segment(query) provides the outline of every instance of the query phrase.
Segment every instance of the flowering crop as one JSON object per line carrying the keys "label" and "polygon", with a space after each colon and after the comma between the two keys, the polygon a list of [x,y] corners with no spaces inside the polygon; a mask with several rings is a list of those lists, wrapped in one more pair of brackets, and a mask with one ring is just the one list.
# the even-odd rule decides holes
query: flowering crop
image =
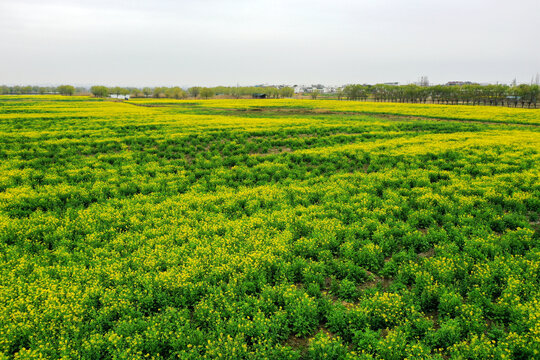
{"label": "flowering crop", "polygon": [[[89,359],[114,358],[192,359],[211,358],[325,359],[386,358],[537,358],[540,350],[540,251],[539,246],[540,176],[540,112],[533,110],[495,107],[284,100],[227,100],[185,101],[142,99],[122,103],[82,97],[40,96],[2,96],[0,104],[0,359],[76,358]],[[437,122],[432,118],[467,120]],[[406,118],[376,114],[411,115]]]}
{"label": "flowering crop", "polygon": [[294,112],[298,113],[311,112],[322,114],[330,112],[359,113],[367,114],[394,115],[470,121],[491,122],[502,122],[522,124],[533,124],[540,125],[540,112],[536,109],[515,108],[491,106],[445,105],[398,103],[345,101],[329,100],[297,100],[293,99],[237,100],[182,100],[134,99],[130,103],[141,105],[164,106],[171,108],[179,106],[186,107],[243,110],[272,110],[280,112]]}

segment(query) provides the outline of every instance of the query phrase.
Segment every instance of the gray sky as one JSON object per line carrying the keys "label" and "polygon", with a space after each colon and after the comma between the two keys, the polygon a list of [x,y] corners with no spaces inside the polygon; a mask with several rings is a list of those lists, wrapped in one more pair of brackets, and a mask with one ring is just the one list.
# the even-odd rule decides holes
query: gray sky
{"label": "gray sky", "polygon": [[0,84],[97,84],[130,86],[159,85],[247,85],[261,83],[309,84],[314,83],[334,84],[417,81],[423,74],[436,83],[452,80],[469,80],[483,82],[509,82],[515,77],[521,82],[528,82],[540,69],[540,0],[331,0],[159,0],[150,1],[58,0],[0,0]]}

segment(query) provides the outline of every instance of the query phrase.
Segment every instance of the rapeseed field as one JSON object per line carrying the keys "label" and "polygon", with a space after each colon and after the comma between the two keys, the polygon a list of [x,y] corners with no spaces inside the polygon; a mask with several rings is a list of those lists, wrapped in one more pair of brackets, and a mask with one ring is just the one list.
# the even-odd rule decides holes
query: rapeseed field
{"label": "rapeseed field", "polygon": [[138,99],[123,103],[84,97],[39,96],[0,96],[0,359],[492,359],[531,359],[540,357],[540,128],[540,110],[496,107],[402,104],[315,100],[184,100]]}
{"label": "rapeseed field", "polygon": [[248,100],[244,99],[234,100],[205,100],[197,101],[189,100],[151,99],[139,98],[129,101],[135,104],[181,106],[209,107],[214,109],[259,110],[264,109],[271,110],[292,111],[307,110],[370,114],[411,116],[440,119],[488,122],[497,122],[540,125],[540,113],[535,109],[517,108],[490,106],[452,105],[404,103],[347,101],[329,100],[261,99]]}

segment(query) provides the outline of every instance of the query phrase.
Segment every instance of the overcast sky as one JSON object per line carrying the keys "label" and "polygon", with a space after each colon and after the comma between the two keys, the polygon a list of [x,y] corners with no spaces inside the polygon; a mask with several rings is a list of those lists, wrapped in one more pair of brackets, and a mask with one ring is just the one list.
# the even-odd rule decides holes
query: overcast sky
{"label": "overcast sky", "polygon": [[319,83],[337,85],[348,83],[411,82],[426,74],[433,83],[457,80],[510,83],[514,77],[520,82],[529,82],[540,69],[540,0],[226,0],[156,0],[152,1],[56,0],[0,0],[0,84],[55,84],[144,86],[197,85],[306,84]]}

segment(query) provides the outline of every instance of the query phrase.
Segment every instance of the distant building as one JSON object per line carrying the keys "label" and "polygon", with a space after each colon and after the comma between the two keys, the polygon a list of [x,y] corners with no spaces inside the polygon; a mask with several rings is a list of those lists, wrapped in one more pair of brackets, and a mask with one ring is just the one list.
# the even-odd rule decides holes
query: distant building
{"label": "distant building", "polygon": [[252,97],[256,99],[266,99],[267,97],[267,95],[263,93],[256,93],[252,94]]}
{"label": "distant building", "polygon": [[110,94],[110,98],[120,99],[124,100],[128,100],[130,99],[130,95],[129,94],[125,95]]}
{"label": "distant building", "polygon": [[447,86],[457,86],[470,85],[474,85],[478,84],[470,81],[451,81],[444,84]]}
{"label": "distant building", "polygon": [[329,86],[328,87],[324,87],[323,92],[324,93],[331,93],[329,94],[335,93],[339,90],[338,89],[337,87]]}
{"label": "distant building", "polygon": [[320,93],[328,94],[337,92],[339,88],[334,86],[327,86],[319,84],[315,85],[295,85],[292,87],[294,91],[295,94],[299,94],[304,93],[308,94],[317,91]]}

